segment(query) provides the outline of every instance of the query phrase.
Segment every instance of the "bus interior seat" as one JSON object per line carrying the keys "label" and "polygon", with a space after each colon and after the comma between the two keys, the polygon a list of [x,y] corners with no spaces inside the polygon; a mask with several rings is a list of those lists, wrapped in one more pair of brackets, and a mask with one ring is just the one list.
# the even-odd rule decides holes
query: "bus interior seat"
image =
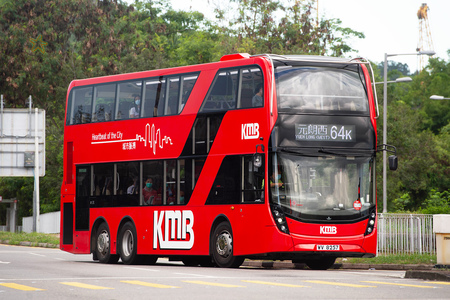
{"label": "bus interior seat", "polygon": [[95,111],[96,121],[100,122],[104,121],[108,121],[112,118],[110,118],[111,112],[110,106],[107,104],[97,104],[96,107]]}
{"label": "bus interior seat", "polygon": [[129,119],[129,114],[131,107],[131,102],[125,101],[124,101],[119,104],[119,109],[117,113],[117,119]]}
{"label": "bus interior seat", "polygon": [[253,97],[253,91],[250,89],[242,89],[241,96],[241,108],[249,108],[253,107],[252,101]]}

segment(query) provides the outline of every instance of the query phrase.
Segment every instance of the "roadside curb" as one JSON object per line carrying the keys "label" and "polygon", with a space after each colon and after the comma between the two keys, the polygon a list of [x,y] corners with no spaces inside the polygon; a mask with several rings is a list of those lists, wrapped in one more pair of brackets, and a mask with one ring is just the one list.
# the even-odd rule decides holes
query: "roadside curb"
{"label": "roadside curb", "polygon": [[[337,263],[333,265],[332,269],[345,269],[368,270],[400,270],[404,271],[411,270],[431,271],[434,269],[434,265],[416,264],[408,264],[404,265],[394,264],[355,264],[341,263]],[[273,268],[286,268],[303,269],[307,269],[307,266],[303,263],[293,263],[290,261],[258,261],[246,260],[242,265],[248,267]]]}
{"label": "roadside curb", "polygon": [[[435,268],[434,265],[428,264],[407,264],[403,265],[397,264],[359,264],[337,263],[330,269],[355,270],[382,270],[405,271],[405,278],[410,278],[437,281],[443,281],[450,282],[450,271],[446,270],[440,270]],[[293,263],[289,261],[257,261],[245,260],[242,266],[247,267],[273,269],[309,269],[304,263]]]}
{"label": "roadside curb", "polygon": [[405,278],[411,278],[427,280],[434,281],[443,281],[450,282],[450,271],[437,271],[439,270],[433,271],[423,271],[409,270],[411,271],[406,271],[405,276]]}

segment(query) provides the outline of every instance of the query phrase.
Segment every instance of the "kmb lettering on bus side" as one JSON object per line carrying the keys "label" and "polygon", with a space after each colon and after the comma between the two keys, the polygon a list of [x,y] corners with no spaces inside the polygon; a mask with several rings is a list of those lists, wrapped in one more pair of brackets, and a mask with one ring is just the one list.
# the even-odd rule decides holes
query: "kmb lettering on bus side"
{"label": "kmb lettering on bus side", "polygon": [[335,226],[320,226],[320,234],[337,234],[337,227]]}
{"label": "kmb lettering on bus side", "polygon": [[[159,241],[160,249],[191,249],[194,244],[194,233],[193,229],[194,219],[193,211],[185,210],[182,211],[178,210],[168,210],[164,211],[154,211],[154,215],[153,248],[157,250]],[[170,230],[170,237],[169,234],[169,228]],[[163,227],[164,229],[164,235],[163,232]]]}
{"label": "kmb lettering on bus side", "polygon": [[248,123],[246,124],[242,124],[241,129],[241,139],[243,140],[254,139],[258,139],[259,137],[259,123]]}

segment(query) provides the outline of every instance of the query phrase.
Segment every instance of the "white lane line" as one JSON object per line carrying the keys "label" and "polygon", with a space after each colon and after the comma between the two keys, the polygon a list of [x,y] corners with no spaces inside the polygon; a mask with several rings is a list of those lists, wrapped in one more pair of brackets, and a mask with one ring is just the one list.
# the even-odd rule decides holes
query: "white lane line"
{"label": "white lane line", "polygon": [[31,252],[28,252],[29,254],[42,257],[46,257],[46,255],[39,254]]}

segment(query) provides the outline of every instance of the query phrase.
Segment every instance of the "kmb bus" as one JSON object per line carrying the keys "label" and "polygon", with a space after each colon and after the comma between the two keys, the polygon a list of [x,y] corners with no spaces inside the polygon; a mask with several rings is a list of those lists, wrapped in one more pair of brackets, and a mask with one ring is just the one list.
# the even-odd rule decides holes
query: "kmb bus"
{"label": "kmb bus", "polygon": [[187,265],[239,267],[245,259],[289,260],[306,263],[311,269],[327,269],[333,265],[337,257],[372,257],[376,255],[377,239],[377,219],[375,173],[377,103],[365,60],[312,56],[292,56],[233,54],[222,57],[220,62],[71,81],[68,89],[64,138],[64,172],[61,193],[61,249],[76,254],[93,254],[93,258],[103,263],[116,263],[119,259],[126,264],[144,263],[154,264],[159,256],[181,261]]}

